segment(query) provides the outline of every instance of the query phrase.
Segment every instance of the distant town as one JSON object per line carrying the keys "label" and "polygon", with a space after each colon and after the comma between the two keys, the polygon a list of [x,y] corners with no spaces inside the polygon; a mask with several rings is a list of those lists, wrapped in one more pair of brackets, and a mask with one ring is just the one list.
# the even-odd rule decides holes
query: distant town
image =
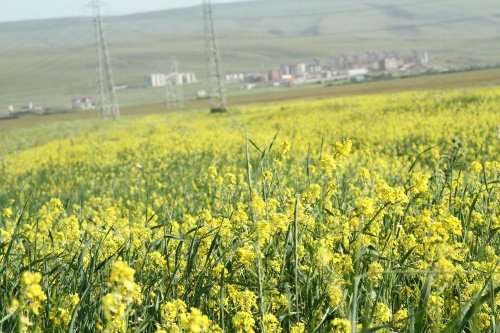
{"label": "distant town", "polygon": [[[427,52],[414,50],[410,52],[388,51],[353,53],[334,55],[325,60],[315,59],[310,63],[282,64],[262,72],[253,72],[247,73],[237,72],[227,73],[224,78],[227,84],[236,83],[244,84],[241,89],[251,90],[261,87],[271,86],[280,87],[290,87],[307,84],[323,84],[336,81],[342,81],[357,82],[365,80],[370,75],[375,73],[418,72],[423,72],[429,69],[429,56]],[[95,104],[91,97],[85,96],[79,96],[71,100],[71,110],[50,110],[42,106],[29,102],[25,105],[17,108],[13,105],[8,106],[8,117],[15,117],[25,115],[41,115],[53,112],[58,113],[62,112],[95,109]],[[195,84],[200,82],[195,72],[174,72],[166,73],[156,72],[149,74],[142,86],[153,88],[169,87]],[[205,90],[199,89],[196,98],[207,98],[208,94]],[[116,86],[115,90],[129,89],[129,86]]]}
{"label": "distant town", "polygon": [[290,64],[283,64],[264,73],[236,74],[230,74],[226,75],[226,81],[234,81],[239,80],[248,83],[247,88],[251,89],[255,83],[270,82],[276,86],[289,86],[316,83],[325,83],[331,81],[350,79],[361,81],[371,72],[380,72],[403,71],[414,69],[428,69],[429,57],[427,52],[422,52],[414,51],[410,54],[405,54],[395,51],[383,51],[381,52],[375,52],[355,53],[336,55],[329,58],[326,64],[322,64],[318,58],[311,64],[302,63],[289,65]]}
{"label": "distant town", "polygon": [[[283,64],[263,72],[241,73],[227,73],[224,80],[229,83],[245,83],[245,89],[251,90],[261,86],[278,86],[291,87],[297,85],[320,83],[343,80],[362,81],[372,72],[387,73],[401,71],[426,71],[429,67],[429,56],[427,52],[415,50],[407,54],[396,51],[390,51],[355,53],[336,55],[329,58],[326,64],[322,64],[318,58],[313,63]],[[184,85],[198,82],[194,73],[154,73],[149,76],[148,82],[151,87],[164,87],[168,85]],[[203,90],[199,90],[197,98],[204,98],[208,94]]]}
{"label": "distant town", "polygon": [[[302,63],[296,64],[283,64],[264,72],[242,73],[229,73],[225,75],[225,82],[245,82],[248,90],[256,87],[258,83],[269,83],[275,86],[289,86],[307,84],[349,79],[362,80],[371,72],[385,72],[406,71],[414,69],[425,70],[429,67],[429,56],[427,52],[413,51],[407,54],[396,51],[383,51],[379,52],[354,53],[331,56],[326,64],[322,64],[318,58],[311,64]],[[168,84],[178,85],[194,83],[198,82],[194,73],[155,73],[150,75],[148,81],[151,87],[164,87]]]}

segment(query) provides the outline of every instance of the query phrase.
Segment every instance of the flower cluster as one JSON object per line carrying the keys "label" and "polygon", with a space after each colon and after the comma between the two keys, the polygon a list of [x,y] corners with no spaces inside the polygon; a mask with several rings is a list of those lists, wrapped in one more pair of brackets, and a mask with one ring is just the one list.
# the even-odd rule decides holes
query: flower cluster
{"label": "flower cluster", "polygon": [[203,332],[337,332],[368,331],[393,332],[454,332],[463,319],[466,332],[492,333],[499,328],[500,201],[500,152],[497,133],[500,87],[480,89],[364,96],[237,107],[228,118],[195,111],[129,118],[113,123],[87,121],[67,129],[67,124],[38,129],[14,130],[4,135],[14,148],[2,148],[0,181],[0,329],[4,331],[55,332]]}

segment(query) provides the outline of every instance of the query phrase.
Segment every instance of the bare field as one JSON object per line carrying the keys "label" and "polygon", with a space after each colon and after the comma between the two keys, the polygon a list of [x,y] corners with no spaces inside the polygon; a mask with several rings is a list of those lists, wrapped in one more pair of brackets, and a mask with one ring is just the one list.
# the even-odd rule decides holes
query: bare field
{"label": "bare field", "polygon": [[[255,90],[250,93],[229,96],[229,105],[239,105],[272,102],[299,99],[319,99],[329,97],[374,94],[409,91],[449,89],[500,85],[500,69],[491,69],[466,72],[424,76],[412,78],[342,85],[336,86],[317,86],[297,87],[286,90],[281,90],[272,92]],[[16,128],[24,128],[46,123],[64,121],[75,121],[96,118],[97,111],[61,114],[45,116],[32,116],[0,121],[0,130],[6,130]],[[161,105],[157,104],[122,108],[122,116],[162,113],[171,111]],[[187,101],[185,110],[208,108],[208,100]]]}

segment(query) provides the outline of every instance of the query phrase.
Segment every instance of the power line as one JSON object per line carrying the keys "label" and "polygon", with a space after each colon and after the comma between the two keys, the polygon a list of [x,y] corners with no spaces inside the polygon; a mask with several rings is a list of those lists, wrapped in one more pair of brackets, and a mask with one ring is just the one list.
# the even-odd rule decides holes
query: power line
{"label": "power line", "polygon": [[166,78],[166,108],[180,108],[184,107],[184,98],[182,86],[183,84],[183,80],[182,75],[179,71],[179,67],[178,62],[176,57],[173,57],[171,61],[170,71]]}
{"label": "power line", "polygon": [[211,0],[203,0],[203,7],[205,35],[205,41],[208,72],[208,79],[210,92],[211,106],[211,112],[227,112],[227,103],[226,92],[222,76],[221,64],[219,48],[215,30]]}
{"label": "power line", "polygon": [[[60,51],[56,56],[48,54],[45,58],[26,63],[21,70],[28,72],[32,75],[43,72],[43,68],[49,68],[52,66],[59,66],[62,60],[69,59],[75,55],[73,53],[69,54]],[[486,16],[471,16],[460,20],[452,19],[444,20],[436,22],[431,22],[419,24],[401,24],[398,28],[402,29],[407,28],[433,26],[452,24],[466,20],[472,21],[477,19],[486,18]],[[385,31],[388,29],[369,29],[365,30],[351,31],[321,34],[320,36],[339,36],[346,37],[353,36],[357,34],[371,34],[378,31]],[[5,69],[2,73],[4,77],[0,82],[0,86],[11,79],[6,73],[19,70],[9,64],[9,60],[15,62],[16,57],[12,57],[2,64]],[[50,41],[61,39],[62,35],[75,35],[70,29],[60,29],[51,36]],[[330,15],[337,15],[343,13],[352,12],[377,11],[373,8],[338,11],[334,13],[323,13]],[[408,5],[419,5],[436,3],[433,1],[427,1],[419,2],[411,1],[406,3]],[[73,43],[77,43],[80,36],[74,36]],[[215,44],[218,44],[214,33],[212,34]],[[212,83],[213,76],[209,76],[210,83]],[[277,37],[267,37],[274,40]],[[217,62],[220,67],[220,57]],[[210,2],[205,0],[203,3],[204,7],[206,2]],[[265,16],[262,18],[268,18],[272,16]],[[266,37],[259,37],[260,39],[264,38],[267,39]],[[209,33],[213,29],[208,29]],[[5,52],[5,47],[1,51]],[[207,38],[208,41],[213,38]],[[8,53],[9,47],[6,48]],[[217,75],[222,78],[221,74]],[[440,3],[447,1],[439,1]],[[301,14],[297,16],[305,16]],[[56,28],[56,23],[53,28]],[[15,75],[18,73],[12,73]],[[206,12],[204,8],[204,13]]]}
{"label": "power line", "polygon": [[118,119],[120,116],[120,111],[116,93],[116,91],[109,53],[103,27],[100,11],[100,0],[93,0],[92,6],[94,13],[94,23],[96,38],[97,49],[98,79],[100,102],[100,116],[103,120],[110,116],[114,119]]}

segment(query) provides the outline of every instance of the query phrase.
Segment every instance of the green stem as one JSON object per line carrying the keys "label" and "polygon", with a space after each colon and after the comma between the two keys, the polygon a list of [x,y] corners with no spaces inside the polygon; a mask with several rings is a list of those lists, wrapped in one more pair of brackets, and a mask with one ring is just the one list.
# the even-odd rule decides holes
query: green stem
{"label": "green stem", "polygon": [[296,197],[295,209],[294,220],[294,268],[295,296],[297,324],[300,322],[299,299],[298,273],[298,260],[299,262],[298,253],[298,223],[299,207],[299,203],[300,197],[298,194]]}

